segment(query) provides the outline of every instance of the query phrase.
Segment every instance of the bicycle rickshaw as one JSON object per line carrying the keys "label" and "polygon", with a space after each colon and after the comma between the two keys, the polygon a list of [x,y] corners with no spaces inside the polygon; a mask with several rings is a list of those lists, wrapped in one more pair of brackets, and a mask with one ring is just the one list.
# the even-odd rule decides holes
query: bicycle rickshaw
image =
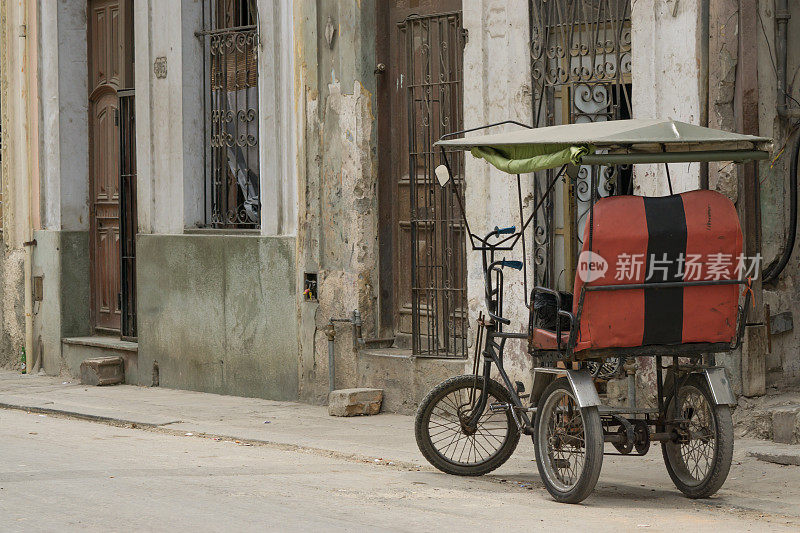
{"label": "bicycle rickshaw", "polygon": [[[621,455],[645,455],[652,441],[659,441],[668,473],[677,488],[690,498],[710,497],[722,486],[732,464],[733,430],[730,408],[736,401],[724,368],[715,365],[714,354],[731,351],[740,346],[750,300],[749,281],[738,268],[689,268],[689,257],[703,265],[721,257],[742,258],[742,232],[734,205],[720,193],[704,189],[674,195],[667,165],[670,196],[656,197],[621,195],[597,199],[597,172],[591,172],[589,207],[572,295],[543,285],[527,290],[526,230],[558,180],[574,180],[583,166],[599,166],[724,161],[743,162],[767,158],[771,143],[769,139],[720,131],[674,121],[624,120],[524,129],[465,138],[463,134],[511,122],[500,123],[446,135],[437,142],[443,162],[435,171],[441,187],[458,187],[445,150],[466,150],[516,178],[519,197],[519,227],[495,228],[482,237],[471,231],[459,190],[454,190],[472,250],[482,253],[486,308],[478,320],[473,373],[452,378],[435,387],[420,404],[415,421],[416,440],[423,455],[438,469],[456,475],[483,475],[502,465],[512,454],[522,433],[533,437],[537,466],[544,485],[557,502],[578,503],[587,497],[596,486],[608,442]],[[602,405],[588,362],[597,367],[612,358],[629,358],[654,356],[656,389],[652,408]],[[529,318],[525,331],[505,331],[512,323],[504,314],[504,272],[505,268],[522,270]],[[503,365],[504,346],[509,339],[524,340],[535,364],[530,395],[525,395],[522,383],[512,383]],[[534,201],[530,215],[523,208],[520,174],[552,169],[544,195]],[[644,260],[626,277],[617,275],[636,256]],[[521,256],[505,257],[522,244]]]}

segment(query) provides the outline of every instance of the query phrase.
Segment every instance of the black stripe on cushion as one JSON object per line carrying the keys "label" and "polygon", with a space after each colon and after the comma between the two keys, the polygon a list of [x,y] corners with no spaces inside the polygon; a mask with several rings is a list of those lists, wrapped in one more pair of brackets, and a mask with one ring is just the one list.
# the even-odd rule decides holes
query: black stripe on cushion
{"label": "black stripe on cushion", "polygon": [[[643,198],[649,238],[646,262],[645,278],[653,271],[652,276],[644,283],[656,283],[670,281],[683,281],[683,276],[678,276],[679,265],[678,257],[686,252],[687,232],[685,213],[681,197],[676,195],[667,197]],[[643,345],[682,343],[683,316],[683,288],[670,288],[666,289],[644,289],[644,324]],[[666,258],[667,263],[662,262]]]}

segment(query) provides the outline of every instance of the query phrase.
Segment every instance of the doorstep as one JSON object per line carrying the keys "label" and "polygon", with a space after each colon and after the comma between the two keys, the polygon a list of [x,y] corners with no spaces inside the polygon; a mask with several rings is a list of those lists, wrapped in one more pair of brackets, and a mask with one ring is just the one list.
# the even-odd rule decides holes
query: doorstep
{"label": "doorstep", "polygon": [[133,352],[138,353],[138,343],[119,339],[115,337],[101,336],[97,336],[62,338],[62,345],[67,345],[86,346]]}
{"label": "doorstep", "polygon": [[394,348],[368,348],[359,350],[357,360],[358,387],[378,388],[384,391],[382,411],[404,414],[413,414],[419,404],[431,389],[448,378],[464,373],[469,360],[461,358],[431,358],[414,356],[410,349]]}
{"label": "doorstep", "polygon": [[88,359],[92,359],[117,356],[122,357],[125,377],[125,382],[134,384],[138,383],[138,343],[124,340],[114,337],[96,335],[96,336],[62,338],[62,358],[70,375],[75,378],[80,378],[80,367],[82,362]]}

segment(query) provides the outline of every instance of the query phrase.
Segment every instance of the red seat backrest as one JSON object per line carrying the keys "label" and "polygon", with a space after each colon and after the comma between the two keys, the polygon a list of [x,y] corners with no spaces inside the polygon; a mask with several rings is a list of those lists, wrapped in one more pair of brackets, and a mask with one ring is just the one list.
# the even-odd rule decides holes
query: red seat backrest
{"label": "red seat backrest", "polygon": [[[588,285],[611,285],[738,278],[737,266],[742,254],[742,235],[736,209],[726,197],[714,191],[699,190],[666,197],[617,196],[599,200],[594,207],[593,221],[592,253],[588,253],[589,227],[587,222],[574,288],[573,312],[577,316],[581,288],[585,282],[579,273],[588,271],[588,260],[593,259],[592,276],[597,279],[588,279]],[[576,351],[585,349],[707,342],[730,342],[734,337],[738,304],[739,284],[671,288],[586,291]],[[598,270],[605,264],[606,271]]]}

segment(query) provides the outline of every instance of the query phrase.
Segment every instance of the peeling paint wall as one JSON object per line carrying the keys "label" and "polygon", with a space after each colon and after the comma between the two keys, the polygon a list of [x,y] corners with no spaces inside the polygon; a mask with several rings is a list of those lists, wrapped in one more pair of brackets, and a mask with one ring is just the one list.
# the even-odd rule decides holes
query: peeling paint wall
{"label": "peeling paint wall", "polygon": [[27,43],[24,30],[27,22],[26,6],[24,2],[1,2],[0,7],[0,90],[2,94],[2,118],[3,134],[1,175],[3,199],[2,220],[2,249],[0,253],[0,296],[2,300],[0,307],[0,368],[19,368],[21,350],[25,344],[24,290],[25,276],[24,272],[25,254],[22,244],[26,240],[28,215],[28,145],[29,123],[27,119],[28,93],[26,70]]}
{"label": "peeling paint wall", "polygon": [[[298,286],[302,286],[304,272],[318,273],[318,302],[300,300],[300,399],[314,403],[325,403],[328,391],[328,363],[327,340],[324,329],[331,317],[348,317],[357,308],[364,318],[363,337],[374,337],[377,314],[377,282],[378,278],[376,140],[374,108],[375,104],[375,1],[334,1],[329,2],[308,0],[295,3],[295,112],[299,130],[298,163],[299,173]],[[339,324],[336,337],[336,388],[357,387],[356,363],[350,326]],[[331,39],[326,39],[326,25]]]}
{"label": "peeling paint wall", "polygon": [[[532,120],[528,9],[528,0],[499,1],[495,0],[476,0],[463,3],[463,24],[469,36],[464,52],[464,127],[469,128],[510,119],[530,124]],[[516,181],[483,161],[467,156],[465,163],[466,186],[465,197],[471,229],[482,236],[496,226],[519,225]],[[468,337],[470,345],[474,343],[478,314],[485,310],[483,273],[480,253],[467,248],[467,288],[470,322]],[[506,268],[505,273],[505,315],[513,321],[506,331],[526,331],[528,312],[524,305],[523,277],[517,272]],[[524,341],[512,340],[506,345],[505,368],[512,380],[518,380],[530,387],[532,364]],[[523,196],[533,190],[531,176],[523,176]],[[516,255],[507,259],[523,259]],[[512,253],[521,254],[521,248]]]}
{"label": "peeling paint wall", "polygon": [[[765,136],[773,137],[775,146],[773,160],[759,163],[759,180],[761,184],[762,250],[765,266],[779,255],[785,246],[789,224],[796,224],[796,220],[789,220],[789,166],[792,155],[791,150],[798,135],[797,131],[787,138],[797,120],[787,120],[778,117],[776,111],[777,78],[773,65],[776,50],[775,35],[775,6],[773,0],[759,0],[759,15],[763,24],[763,30],[759,34],[759,115],[760,133]],[[766,356],[766,385],[781,388],[798,386],[800,382],[800,257],[796,242],[794,252],[786,268],[774,284],[764,284],[764,303],[769,306],[771,315],[788,312],[793,314],[794,327],[789,331],[773,334],[771,340],[772,350]],[[800,107],[795,100],[800,100],[800,4],[794,1],[788,1],[790,19],[787,24],[787,77],[789,85],[789,105],[795,109]]]}

